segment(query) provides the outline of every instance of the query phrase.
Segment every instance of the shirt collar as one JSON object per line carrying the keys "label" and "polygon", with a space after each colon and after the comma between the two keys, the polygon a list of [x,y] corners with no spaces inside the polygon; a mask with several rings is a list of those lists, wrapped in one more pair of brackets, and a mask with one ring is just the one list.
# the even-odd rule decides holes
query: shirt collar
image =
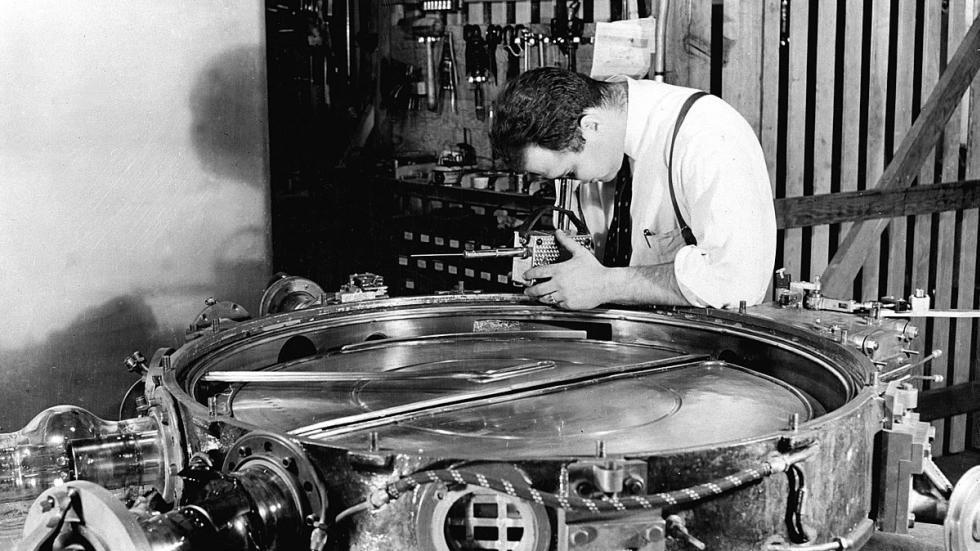
{"label": "shirt collar", "polygon": [[635,101],[637,83],[635,79],[626,76],[627,90],[627,106],[626,129],[624,139],[624,152],[631,158],[635,159],[644,125],[645,116],[643,106],[639,104],[641,102]]}

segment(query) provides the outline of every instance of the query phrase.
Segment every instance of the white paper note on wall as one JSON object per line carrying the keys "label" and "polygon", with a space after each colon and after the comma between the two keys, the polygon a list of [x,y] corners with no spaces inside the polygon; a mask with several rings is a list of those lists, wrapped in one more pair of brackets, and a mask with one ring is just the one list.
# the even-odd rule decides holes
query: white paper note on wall
{"label": "white paper note on wall", "polygon": [[600,22],[596,24],[593,59],[590,75],[593,79],[604,80],[612,76],[625,75],[635,78],[643,78],[648,74],[652,60],[652,55],[655,51],[655,34],[656,29],[655,18],[643,18],[604,23]]}

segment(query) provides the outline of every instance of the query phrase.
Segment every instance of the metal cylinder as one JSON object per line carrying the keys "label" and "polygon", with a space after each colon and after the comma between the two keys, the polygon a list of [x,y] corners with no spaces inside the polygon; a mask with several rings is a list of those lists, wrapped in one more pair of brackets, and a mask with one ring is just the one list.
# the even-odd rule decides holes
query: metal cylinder
{"label": "metal cylinder", "polygon": [[228,549],[263,549],[268,551],[300,548],[302,515],[297,509],[287,483],[276,473],[268,469],[250,469],[212,479],[199,489],[190,500],[191,504],[162,515],[157,515],[140,521],[140,525],[150,543],[151,551],[186,551],[217,548]]}
{"label": "metal cylinder", "polygon": [[97,483],[107,488],[112,489],[134,486],[151,485],[166,477],[166,473],[159,431],[148,431],[134,434],[119,434],[101,438],[90,438],[73,442],[71,446],[71,457],[74,465],[76,478]]}

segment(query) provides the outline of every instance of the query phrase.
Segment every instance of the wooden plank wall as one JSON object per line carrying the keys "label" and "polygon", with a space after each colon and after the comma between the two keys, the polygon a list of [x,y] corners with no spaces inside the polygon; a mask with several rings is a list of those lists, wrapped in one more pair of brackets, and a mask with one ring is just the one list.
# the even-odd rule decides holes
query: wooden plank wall
{"label": "wooden plank wall", "polygon": [[[831,0],[776,2],[745,2],[725,0],[713,4],[724,12],[707,23],[723,21],[722,31],[702,26],[704,18],[688,17],[681,27],[686,35],[720,36],[725,47],[712,49],[711,64],[721,63],[720,82],[689,78],[689,63],[704,63],[703,57],[677,47],[668,54],[668,81],[714,90],[740,110],[757,130],[769,163],[776,197],[796,197],[868,189],[874,187],[980,7],[980,1]],[[855,281],[853,295],[839,298],[873,299],[888,295],[905,297],[918,287],[932,294],[935,308],[978,308],[977,251],[978,209],[893,218],[879,243],[875,243]],[[941,145],[931,152],[914,185],[926,185],[975,178],[980,174],[980,84],[977,80],[948,125]],[[933,387],[978,380],[978,329],[976,321],[939,319],[919,322],[925,334],[925,354],[939,348],[946,353],[925,370],[947,378]],[[785,267],[796,278],[812,280],[823,272],[850,223],[781,229],[777,266]],[[968,447],[980,447],[980,420],[961,415],[937,422],[936,454],[959,452]],[[712,2],[694,0],[674,11],[709,9]]]}

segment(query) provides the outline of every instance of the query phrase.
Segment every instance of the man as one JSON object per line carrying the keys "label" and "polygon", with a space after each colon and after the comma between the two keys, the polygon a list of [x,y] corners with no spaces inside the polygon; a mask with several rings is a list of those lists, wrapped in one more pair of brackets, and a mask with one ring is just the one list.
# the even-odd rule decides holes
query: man
{"label": "man", "polygon": [[[695,99],[678,127],[678,117],[695,90],[652,81],[627,79],[622,82],[600,82],[579,74],[555,68],[530,70],[508,83],[498,98],[491,138],[495,151],[515,169],[553,178],[568,177],[584,182],[577,189],[578,208],[596,242],[595,255],[558,231],[557,242],[573,254],[568,261],[529,269],[523,276],[540,282],[527,288],[524,294],[567,309],[589,309],[605,303],[709,306],[721,308],[760,303],[765,297],[774,264],[776,227],[769,177],[760,144],[746,120],[720,98],[706,95]],[[621,178],[617,191],[617,175],[628,166],[633,178]]]}

